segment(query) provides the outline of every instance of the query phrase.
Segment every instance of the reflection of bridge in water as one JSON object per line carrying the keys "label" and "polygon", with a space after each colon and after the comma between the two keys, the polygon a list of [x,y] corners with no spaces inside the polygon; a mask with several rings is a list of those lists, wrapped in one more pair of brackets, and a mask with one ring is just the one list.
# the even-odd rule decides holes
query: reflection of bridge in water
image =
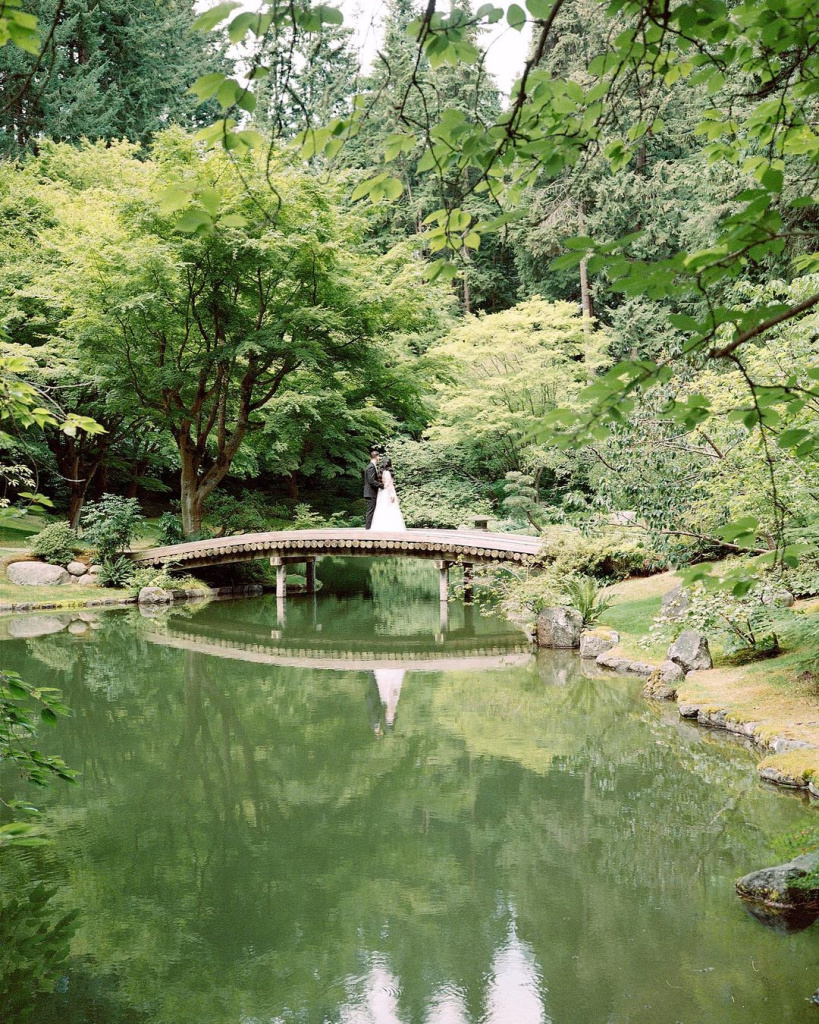
{"label": "reflection of bridge in water", "polygon": [[215,637],[173,627],[169,632],[150,631],[145,638],[154,644],[201,653],[216,657],[265,665],[317,670],[356,671],[396,670],[434,672],[459,671],[488,671],[529,664],[533,657],[528,643],[522,635],[486,634],[469,638],[446,640],[443,644],[430,648],[418,643],[412,644],[412,638],[390,637],[381,650],[372,640],[362,645],[315,641],[308,646],[303,638],[291,641],[250,642],[225,636]]}
{"label": "reflection of bridge in water", "polygon": [[206,610],[202,623],[169,614],[159,619],[150,619],[144,637],[151,643],[207,656],[265,666],[312,671],[357,672],[370,674],[370,717],[375,733],[380,734],[394,726],[398,702],[408,673],[485,672],[524,667],[534,660],[529,643],[523,634],[483,620],[476,632],[472,606],[464,606],[465,619],[463,627],[434,634],[415,633],[407,636],[368,634],[362,637],[330,636],[322,633],[322,624],[317,622],[314,597],[311,612],[302,602],[301,610],[309,616],[297,626],[293,618],[289,629],[272,629],[263,621],[245,621],[235,628],[208,622]]}

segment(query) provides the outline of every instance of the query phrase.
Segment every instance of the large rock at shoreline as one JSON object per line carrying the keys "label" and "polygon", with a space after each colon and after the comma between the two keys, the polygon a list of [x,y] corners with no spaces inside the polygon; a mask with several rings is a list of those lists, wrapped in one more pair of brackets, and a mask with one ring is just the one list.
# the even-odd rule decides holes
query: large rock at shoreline
{"label": "large rock at shoreline", "polygon": [[619,654],[609,652],[605,652],[597,657],[595,660],[598,666],[620,672],[627,672],[631,663],[631,659]]}
{"label": "large rock at shoreline", "polygon": [[75,577],[81,577],[87,573],[87,566],[83,563],[79,561],[72,561],[67,564],[66,569],[68,573]]}
{"label": "large rock at shoreline", "polygon": [[685,671],[675,662],[666,659],[652,674],[644,690],[644,696],[651,699],[668,700],[676,699],[676,688],[685,678]]}
{"label": "large rock at shoreline", "polygon": [[582,632],[580,639],[580,657],[586,659],[594,659],[610,650],[619,643],[620,635],[614,630],[603,627],[599,627],[593,630]]}
{"label": "large rock at shoreline", "polygon": [[6,569],[8,579],[13,583],[26,586],[41,586],[64,585],[72,582],[73,578],[62,566],[33,561],[12,562]]}
{"label": "large rock at shoreline", "polygon": [[173,594],[169,591],[159,587],[143,587],[140,591],[138,597],[138,605],[155,605],[168,604],[173,601]]}
{"label": "large rock at shoreline", "polygon": [[580,639],[584,620],[578,611],[564,607],[547,608],[540,612],[537,622],[537,642],[539,647],[565,649],[576,648],[580,647]]}
{"label": "large rock at shoreline", "polygon": [[696,670],[710,669],[713,665],[707,639],[704,635],[694,630],[685,630],[680,635],[671,645],[668,650],[667,659],[680,665],[685,672]]}
{"label": "large rock at shoreline", "polygon": [[746,874],[736,882],[736,889],[741,896],[778,907],[819,906],[819,851],[814,851],[797,857],[786,863]]}
{"label": "large rock at shoreline", "polygon": [[84,573],[84,575],[72,577],[72,583],[79,584],[85,586],[93,585],[96,586],[98,582],[98,578],[97,574]]}
{"label": "large rock at shoreline", "polygon": [[62,632],[67,624],[54,616],[40,615],[24,615],[12,618],[7,625],[8,634],[12,637],[29,639]]}

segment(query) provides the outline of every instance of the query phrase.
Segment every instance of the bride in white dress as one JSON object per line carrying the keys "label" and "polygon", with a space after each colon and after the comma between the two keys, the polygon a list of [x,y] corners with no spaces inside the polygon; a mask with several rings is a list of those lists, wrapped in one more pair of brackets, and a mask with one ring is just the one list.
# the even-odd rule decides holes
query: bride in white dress
{"label": "bride in white dress", "polygon": [[380,465],[381,475],[383,486],[378,492],[376,507],[372,523],[371,530],[388,532],[405,531],[406,527],[396,492],[394,480],[392,473],[392,464],[389,458],[385,456]]}

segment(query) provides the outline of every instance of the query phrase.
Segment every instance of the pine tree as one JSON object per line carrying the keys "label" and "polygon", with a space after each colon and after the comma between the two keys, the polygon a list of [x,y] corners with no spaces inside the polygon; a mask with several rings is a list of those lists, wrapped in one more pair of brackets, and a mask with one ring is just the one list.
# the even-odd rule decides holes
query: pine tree
{"label": "pine tree", "polygon": [[[431,68],[425,56],[419,60],[416,44],[407,34],[407,27],[418,15],[417,0],[390,0],[385,22],[384,40],[372,72],[362,84],[368,110],[357,135],[346,144],[341,157],[347,166],[373,170],[373,156],[382,152],[387,138],[397,131],[416,132],[419,140],[424,139],[427,122],[435,123],[446,108],[457,108],[470,122],[492,122],[501,112],[501,99],[498,89],[485,71],[478,33],[474,30],[469,40],[480,53],[476,64]],[[425,217],[440,208],[459,208],[476,183],[466,174],[455,174],[441,181],[416,169],[424,147],[420,142],[412,152],[401,154],[389,164],[389,172],[402,180],[405,200],[398,205],[383,208],[376,229],[378,237],[391,241],[423,234]],[[517,278],[512,252],[501,236],[485,236],[481,250],[471,254],[462,253],[466,268],[456,286],[463,309],[468,313],[478,309],[493,311],[506,308],[515,302]],[[484,217],[490,218],[498,212],[489,201],[477,201],[473,195],[470,206]]]}
{"label": "pine tree", "polygon": [[297,35],[294,40],[277,40],[265,62],[270,72],[260,83],[257,94],[258,101],[254,118],[259,129],[278,138],[292,138],[306,129],[322,126],[336,118],[349,115],[354,97],[358,91],[360,68],[358,56],[352,46],[352,29],[325,25],[320,33]]}
{"label": "pine tree", "polygon": [[195,15],[193,0],[64,0],[34,0],[29,9],[37,16],[47,43],[40,58],[13,47],[0,48],[0,94],[7,99],[0,107],[0,154],[13,155],[37,148],[38,138],[69,141],[123,138],[145,145],[156,130],[175,123],[190,127],[207,122],[211,112],[196,108],[196,99],[186,93],[191,82],[208,71],[224,70],[225,58],[208,37],[190,31]]}

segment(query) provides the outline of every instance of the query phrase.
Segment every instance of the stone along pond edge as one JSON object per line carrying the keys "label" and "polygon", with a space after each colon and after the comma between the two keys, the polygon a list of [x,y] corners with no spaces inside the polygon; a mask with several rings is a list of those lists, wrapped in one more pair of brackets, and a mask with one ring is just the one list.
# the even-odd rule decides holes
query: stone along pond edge
{"label": "stone along pond edge", "polygon": [[[540,613],[534,639],[537,647],[549,649],[578,649],[581,660],[593,661],[600,669],[637,676],[647,680],[643,690],[643,698],[677,702],[680,717],[710,728],[721,729],[750,740],[756,746],[776,755],[795,750],[817,750],[814,745],[802,740],[768,734],[764,730],[764,722],[743,720],[729,710],[678,695],[678,687],[713,667],[706,636],[694,630],[686,630],[670,645],[665,660],[659,665],[633,660],[617,650],[621,638],[615,630],[605,627],[588,630],[583,628],[582,618],[576,611],[566,608],[549,608]],[[754,871],[736,880],[736,890],[754,916],[766,925],[787,931],[803,930],[819,918],[819,850],[795,858],[790,862]],[[762,763],[756,767],[760,780],[784,789],[807,791],[810,797],[819,798],[819,788],[811,777],[791,775],[780,768]],[[819,1005],[818,989],[811,999]]]}
{"label": "stone along pond edge", "polygon": [[[8,601],[0,601],[0,613],[20,613],[51,610],[65,610],[123,606],[139,604],[169,604],[206,598],[218,598],[225,599],[258,596],[271,590],[271,586],[255,585],[229,586],[212,588],[200,587],[162,591],[162,595],[143,595],[142,591],[134,594],[95,598],[69,598],[56,600]],[[143,590],[157,590],[160,588],[143,588]]]}
{"label": "stone along pond edge", "polygon": [[[713,667],[707,637],[694,630],[685,630],[670,646],[665,660],[660,664],[635,660],[619,651],[620,634],[607,627],[584,629],[581,616],[571,608],[546,608],[539,614],[534,639],[536,647],[550,649],[579,649],[580,658],[593,662],[602,669],[645,678],[644,698],[676,702],[681,718],[695,721],[701,726],[723,730],[749,740],[768,755],[781,755],[796,751],[818,750],[814,744],[807,741],[769,733],[763,719],[746,719],[729,708],[721,707],[706,700],[696,700],[684,691],[685,682],[692,683]],[[819,799],[819,778],[788,771],[786,767],[763,762],[756,767],[761,781],[787,789],[807,792],[812,798]]]}

